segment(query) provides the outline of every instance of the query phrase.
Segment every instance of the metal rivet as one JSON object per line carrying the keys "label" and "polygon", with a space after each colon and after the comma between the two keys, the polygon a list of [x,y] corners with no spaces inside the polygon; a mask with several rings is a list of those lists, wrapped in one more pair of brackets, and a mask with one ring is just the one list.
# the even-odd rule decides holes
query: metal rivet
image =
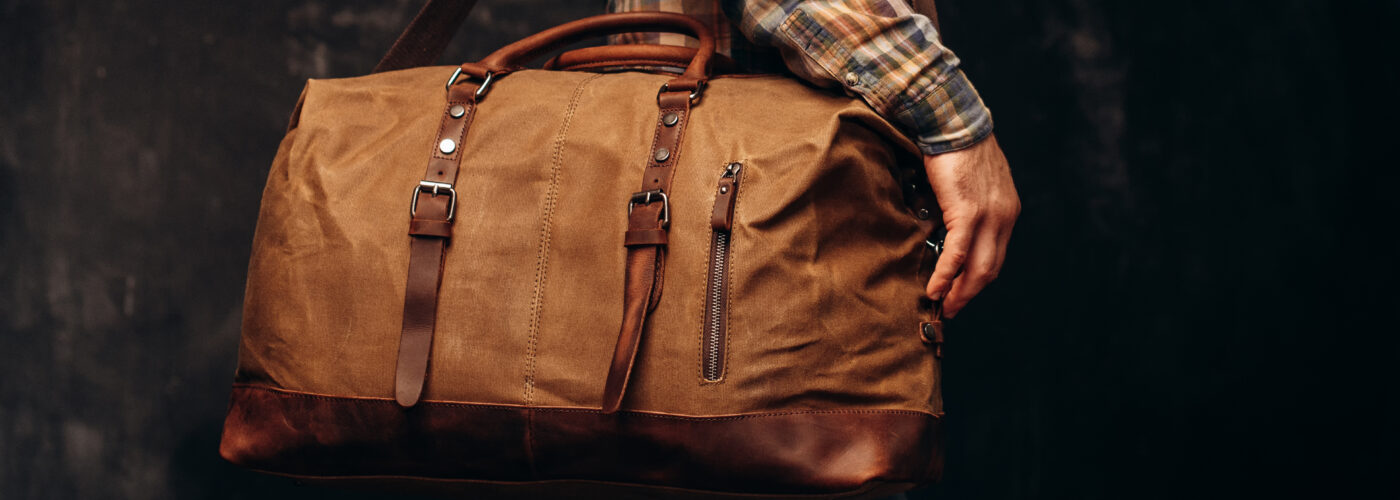
{"label": "metal rivet", "polygon": [[726,186],[721,186],[719,190],[720,193],[723,194],[727,193],[728,189],[728,187]]}
{"label": "metal rivet", "polygon": [[658,148],[654,155],[654,160],[659,163],[665,161],[670,158],[670,153],[668,149],[664,148]]}
{"label": "metal rivet", "polygon": [[662,117],[662,123],[668,127],[676,125],[679,121],[679,116],[675,113],[668,113]]}
{"label": "metal rivet", "polygon": [[935,326],[931,323],[924,323],[922,326],[922,332],[924,336],[925,341],[933,341],[936,337],[936,333]]}
{"label": "metal rivet", "polygon": [[455,105],[450,108],[449,113],[452,118],[460,118],[465,115],[465,110],[464,106],[460,105]]}
{"label": "metal rivet", "polygon": [[849,87],[853,87],[857,86],[860,82],[859,76],[853,72],[848,72],[844,78],[845,84]]}
{"label": "metal rivet", "polygon": [[928,209],[921,208],[916,213],[917,217],[921,220],[928,220],[930,217],[930,213]]}
{"label": "metal rivet", "polygon": [[439,147],[440,151],[444,154],[450,154],[454,152],[456,148],[456,143],[451,139],[443,139],[440,143]]}

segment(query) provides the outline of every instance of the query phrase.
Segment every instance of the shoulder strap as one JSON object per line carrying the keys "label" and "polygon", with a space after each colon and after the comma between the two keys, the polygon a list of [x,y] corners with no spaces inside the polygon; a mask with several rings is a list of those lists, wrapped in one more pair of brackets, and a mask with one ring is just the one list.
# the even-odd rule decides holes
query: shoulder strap
{"label": "shoulder strap", "polygon": [[477,0],[428,0],[419,12],[374,69],[373,73],[410,68],[434,64],[440,57],[475,4]]}

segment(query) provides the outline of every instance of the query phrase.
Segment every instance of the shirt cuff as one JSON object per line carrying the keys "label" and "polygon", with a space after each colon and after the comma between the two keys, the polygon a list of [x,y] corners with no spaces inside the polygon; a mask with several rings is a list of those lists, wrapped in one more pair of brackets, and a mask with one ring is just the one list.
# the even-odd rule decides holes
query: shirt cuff
{"label": "shirt cuff", "polygon": [[916,95],[907,103],[895,109],[888,118],[907,132],[924,155],[935,155],[967,148],[991,135],[993,126],[991,114],[970,82],[960,69],[954,69],[942,83],[926,90],[920,95]]}

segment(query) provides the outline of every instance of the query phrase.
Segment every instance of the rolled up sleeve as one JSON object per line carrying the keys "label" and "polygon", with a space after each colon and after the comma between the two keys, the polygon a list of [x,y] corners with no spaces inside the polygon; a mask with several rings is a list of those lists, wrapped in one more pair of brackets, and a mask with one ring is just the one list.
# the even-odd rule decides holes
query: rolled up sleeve
{"label": "rolled up sleeve", "polygon": [[976,90],[959,67],[960,59],[940,43],[938,32],[928,18],[913,12],[904,1],[878,0],[782,1],[774,0],[726,1],[725,12],[754,44],[778,48],[788,68],[800,77],[822,87],[838,86],[863,99],[875,111],[902,129],[928,156],[969,147],[992,133],[992,117]]}

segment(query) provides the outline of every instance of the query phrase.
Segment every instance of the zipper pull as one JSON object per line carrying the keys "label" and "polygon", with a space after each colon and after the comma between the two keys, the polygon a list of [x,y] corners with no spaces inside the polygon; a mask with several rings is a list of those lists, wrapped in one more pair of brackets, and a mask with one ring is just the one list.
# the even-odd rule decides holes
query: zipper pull
{"label": "zipper pull", "polygon": [[735,204],[739,185],[739,174],[743,164],[734,162],[727,165],[719,180],[716,195],[711,221],[712,229],[719,231],[728,231],[732,229]]}

